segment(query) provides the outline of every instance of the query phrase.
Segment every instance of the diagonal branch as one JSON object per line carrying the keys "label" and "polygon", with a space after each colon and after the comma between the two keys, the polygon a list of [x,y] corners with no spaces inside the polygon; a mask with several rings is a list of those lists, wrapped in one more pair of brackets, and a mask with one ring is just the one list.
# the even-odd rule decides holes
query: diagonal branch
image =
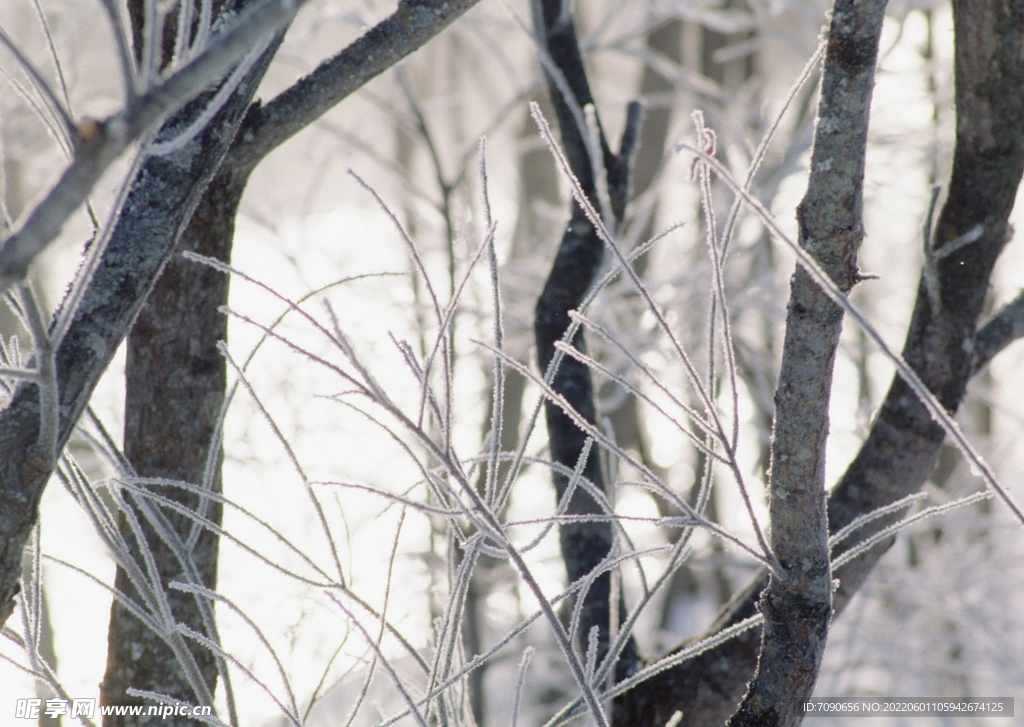
{"label": "diagonal branch", "polygon": [[212,40],[208,49],[165,81],[134,100],[133,104],[103,121],[86,119],[76,129],[74,158],[55,186],[34,209],[18,231],[5,240],[0,250],[0,294],[25,276],[31,263],[59,234],[66,220],[84,201],[107,168],[132,144],[165,118],[216,82],[258,44],[286,25],[305,0],[267,0]]}
{"label": "diagonal branch", "polygon": [[972,364],[973,373],[977,373],[987,365],[997,354],[1014,341],[1024,337],[1024,291],[1012,301],[1005,306],[978,331],[974,343],[974,356]]}
{"label": "diagonal branch", "polygon": [[[279,36],[193,143],[165,157],[149,157],[141,163],[113,227],[98,266],[75,309],[67,312],[71,322],[56,351],[60,419],[55,450],[60,451],[68,440],[97,383],[113,357],[167,261],[224,154],[280,41]],[[11,614],[17,592],[22,549],[38,513],[40,497],[56,462],[35,444],[39,427],[39,398],[36,386],[22,384],[0,416],[0,623]],[[170,118],[165,126],[171,128],[186,126],[202,109],[202,104],[192,104]]]}
{"label": "diagonal branch", "polygon": [[396,11],[338,53],[262,107],[254,106],[226,161],[226,166],[242,170],[250,170],[275,148],[298,132],[311,124],[353,92],[415,51],[451,24],[481,0],[400,0]]}
{"label": "diagonal branch", "polygon": [[[61,415],[58,443],[63,446],[99,380],[164,266],[214,172],[214,187],[242,191],[255,164],[284,140],[312,122],[337,103],[437,34],[479,0],[403,0],[394,14],[265,107],[254,105],[238,107],[241,98],[247,105],[255,89],[250,80],[261,75],[272,53],[268,52],[194,142],[165,156],[148,159],[137,175],[98,268],[80,303],[67,313],[70,321],[57,354]],[[35,449],[39,418],[37,393],[32,386],[23,386],[0,416],[0,623],[4,622],[13,608],[22,551],[53,463]],[[34,255],[55,238],[67,217],[75,210],[113,159],[145,131],[143,111],[127,110],[103,123],[82,124],[83,140],[62,180],[0,251],[0,288],[23,276]],[[274,12],[299,6],[305,0],[267,0],[214,43],[213,47],[147,95],[135,98],[136,107],[153,116],[148,125],[195,94],[238,60],[251,50],[256,41],[288,20],[274,20]],[[188,128],[202,110],[186,107],[167,122],[167,129]],[[222,55],[213,54],[227,38],[233,39]],[[228,162],[224,163],[225,146],[233,141]]]}

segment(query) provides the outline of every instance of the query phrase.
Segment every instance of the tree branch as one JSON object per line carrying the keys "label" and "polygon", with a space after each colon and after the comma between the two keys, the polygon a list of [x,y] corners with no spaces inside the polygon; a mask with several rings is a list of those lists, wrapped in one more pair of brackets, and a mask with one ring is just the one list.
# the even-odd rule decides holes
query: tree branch
{"label": "tree branch", "polygon": [[254,107],[232,149],[225,166],[241,170],[250,170],[270,152],[299,131],[311,124],[353,92],[418,49],[476,4],[480,0],[401,0],[396,11],[340,52],[262,107]]}
{"label": "tree branch", "polygon": [[[169,155],[145,159],[134,179],[97,268],[56,351],[56,369],[60,388],[57,451],[66,444],[94,389],[154,285],[217,167],[223,158],[280,39],[269,47],[227,102],[192,143]],[[40,451],[36,441],[39,429],[39,400],[37,386],[22,384],[0,416],[0,624],[10,616],[17,592],[22,550],[37,516],[40,497],[55,463]],[[165,128],[182,128],[204,110],[202,102],[187,106],[166,122]]]}
{"label": "tree branch", "polygon": [[[1024,167],[1024,37],[1018,32],[1024,21],[1024,2],[995,3],[973,0],[955,3],[957,136],[950,190],[935,233],[934,250],[982,224],[982,238],[937,262],[940,307],[933,312],[923,277],[902,355],[951,413],[960,406],[970,376],[981,367],[972,365],[976,322],[982,309],[992,268],[1007,239],[1007,221]],[[905,382],[897,376],[858,455],[828,497],[829,533],[836,533],[859,516],[883,507],[919,490],[929,476],[944,436],[941,428]],[[752,630],[657,675],[628,693],[616,705],[616,723],[643,726],[663,725],[676,710],[683,710],[682,727],[722,724],[732,712],[755,669],[759,651],[760,630]],[[841,585],[833,595],[833,611],[840,614],[890,544],[890,539],[834,572]],[[708,632],[712,634],[756,614],[756,600],[768,579],[763,572],[726,607]],[[860,529],[855,538],[835,545],[833,559],[904,515],[897,511]],[[995,339],[999,316],[977,336],[982,343]],[[1007,311],[1008,323],[1020,318],[1015,305]]]}
{"label": "tree branch", "polygon": [[[403,0],[394,14],[265,107],[249,106],[240,134],[237,118],[224,116],[228,108],[239,115],[238,98],[252,99],[254,70],[232,98],[191,144],[170,154],[149,159],[137,175],[102,260],[58,350],[58,373],[61,390],[61,425],[58,442],[63,446],[97,383],[151,289],[212,176],[219,169],[216,186],[243,189],[250,172],[267,153],[359,87],[425,43],[479,0]],[[34,449],[39,420],[37,394],[32,386],[22,386],[0,417],[0,624],[10,615],[18,589],[16,564],[38,512],[38,502],[53,465]],[[131,116],[128,109],[102,123],[82,125],[87,135],[66,174],[13,238],[0,249],[0,288],[23,276],[33,257],[56,237],[65,219],[74,211],[112,160],[143,132],[143,116]],[[296,7],[307,0],[268,0],[221,37],[232,38],[230,49],[220,56],[202,55],[158,88],[137,100],[155,120],[188,96],[188,85],[202,83],[201,74],[223,71],[252,48],[269,28],[279,28],[286,20],[271,21],[274,12]],[[164,124],[168,132],[188,127],[202,111],[202,104],[190,104]],[[235,140],[227,164],[223,144]],[[271,54],[263,55],[260,75]]]}
{"label": "tree branch", "polygon": [[[169,260],[132,327],[127,343],[124,452],[138,476],[203,485],[214,493],[221,493],[220,453],[217,426],[226,386],[226,361],[217,348],[227,335],[227,319],[219,310],[228,300],[228,273],[177,255]],[[149,552],[175,621],[216,642],[216,630],[209,618],[211,607],[200,594],[170,588],[168,584],[175,581],[216,588],[219,540],[213,529],[199,528],[194,517],[153,503],[178,541],[177,549],[151,524],[135,501],[146,496],[135,494],[126,497],[142,532],[133,532],[124,524],[131,556],[141,563]],[[197,699],[173,649],[169,648],[162,635],[138,618],[118,599],[113,600],[108,636],[107,665],[101,687],[101,700],[107,704],[145,704],[145,700],[127,695],[128,688],[156,692],[189,702]],[[222,186],[228,175],[220,175],[209,185],[179,242],[181,248],[228,263],[242,185]],[[153,486],[149,488],[207,521],[220,524],[222,508],[219,501],[182,488]],[[189,644],[197,667],[211,694],[215,689],[218,673],[217,656],[203,645]],[[145,610],[147,604],[123,567],[117,567],[114,587]],[[105,727],[140,724],[140,718],[111,715],[104,720]],[[182,715],[159,720],[170,727],[195,726],[198,722]]]}
{"label": "tree branch", "polygon": [[[824,651],[831,614],[831,583],[824,481],[828,415],[834,361],[842,325],[842,309],[799,267],[792,280],[781,367],[776,393],[769,487],[771,548],[779,564],[758,604],[764,620],[760,657],[755,677],[729,727],[795,727],[803,720],[802,705],[812,693]],[[797,211],[801,246],[810,252],[841,290],[848,291],[857,280],[856,255],[863,237],[863,182],[869,114],[880,34],[887,0],[837,0],[833,7],[807,192]]]}
{"label": "tree branch", "polygon": [[1014,300],[1005,306],[978,331],[974,343],[974,358],[972,364],[972,374],[979,372],[1000,352],[1011,343],[1024,336],[1024,290]]}
{"label": "tree branch", "polygon": [[[599,149],[592,148],[582,111],[593,103],[572,19],[560,0],[544,0],[535,6],[536,33],[542,39],[548,62],[543,64],[553,105],[557,115],[569,165],[586,197],[597,210],[598,174],[607,174],[609,191],[614,190],[619,202],[613,202],[614,227],[620,223],[624,209],[629,157],[633,149],[638,117],[627,123],[622,153],[618,158],[610,150],[594,114]],[[573,357],[556,356],[555,343],[564,339],[571,324],[569,312],[578,307],[594,281],[604,256],[604,243],[580,204],[573,200],[571,218],[536,306],[534,327],[540,369],[550,379],[552,388],[588,423],[596,422],[592,377],[588,365]],[[560,528],[561,549],[570,583],[586,577],[610,555],[613,542],[612,523],[606,519],[563,524]],[[552,401],[544,402],[552,459],[572,471],[577,469],[583,457],[581,474],[601,491],[605,485],[598,454],[587,446],[587,435]],[[611,572],[602,572],[581,597],[579,643],[586,652],[592,630],[597,629],[597,664],[608,654],[611,635],[612,603]],[[594,497],[581,488],[575,488],[569,499],[567,515],[606,515]],[[637,658],[635,643],[631,638],[616,662],[616,675],[619,680],[634,671]],[[559,502],[565,494],[570,480],[556,470],[553,477]],[[586,346],[582,330],[575,331],[570,344],[585,354]],[[625,610],[623,601],[617,610],[621,616]],[[595,170],[595,161],[604,168]]]}
{"label": "tree branch", "polygon": [[[74,158],[56,185],[33,210],[20,229],[5,240],[0,250],[0,294],[25,276],[31,263],[59,234],[66,220],[85,200],[109,165],[133,143],[160,121],[216,82],[258,44],[286,25],[300,6],[309,0],[266,0],[259,7],[247,13],[231,27],[212,39],[208,49],[161,84],[135,99],[133,104],[103,121],[85,119],[77,128]],[[168,129],[176,128],[168,121]]]}

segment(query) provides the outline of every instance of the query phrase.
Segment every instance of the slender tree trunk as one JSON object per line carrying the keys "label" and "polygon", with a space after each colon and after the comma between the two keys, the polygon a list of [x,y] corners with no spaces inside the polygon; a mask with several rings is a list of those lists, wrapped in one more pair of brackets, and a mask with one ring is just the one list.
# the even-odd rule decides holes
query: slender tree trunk
{"label": "slender tree trunk", "polygon": [[[1009,236],[1008,219],[1024,168],[1024,38],[1018,30],[1024,25],[1024,1],[999,4],[973,0],[955,4],[957,135],[949,192],[932,242],[936,249],[980,225],[981,238],[936,262],[939,305],[934,310],[926,275],[922,279],[902,355],[951,414],[960,406],[969,379],[1016,333],[1010,321],[1023,303],[1017,299],[974,336],[993,267]],[[857,518],[918,491],[931,472],[945,434],[905,382],[895,378],[865,443],[827,499],[829,532],[834,533]],[[615,723],[637,727],[662,725],[677,711],[682,711],[681,726],[698,727],[722,724],[735,709],[757,664],[761,629],[751,629],[642,683],[616,703]],[[841,583],[833,595],[833,612],[840,613],[892,542],[890,538],[832,573]],[[707,633],[712,634],[755,615],[757,599],[768,578],[763,573],[729,603]],[[832,550],[833,559],[903,515],[898,513],[872,522]]]}
{"label": "slender tree trunk", "polygon": [[[599,149],[593,150],[597,159],[591,159],[582,110],[593,103],[572,17],[559,0],[542,0],[535,9],[536,29],[545,41],[545,52],[556,70],[546,66],[546,77],[569,165],[591,207],[600,210],[597,195],[598,175],[606,174],[613,219],[606,222],[614,231],[622,220],[628,186],[629,163],[632,150],[616,156],[608,146],[595,111]],[[564,233],[549,276],[537,302],[534,327],[541,373],[547,374],[555,355],[555,344],[565,336],[570,324],[569,313],[581,304],[602,263],[605,245],[579,201],[573,201],[571,218]],[[566,513],[584,518],[560,526],[561,548],[570,584],[590,575],[611,552],[613,544],[612,522],[597,498],[581,484],[568,494],[570,479],[559,471],[552,474],[558,498],[569,497]],[[566,412],[550,400],[544,403],[552,460],[572,470],[577,470],[600,493],[606,487],[596,447],[585,456],[587,436]],[[579,628],[577,635],[582,653],[589,651],[591,635],[596,636],[596,664],[601,664],[611,645],[613,600],[611,572],[607,570],[594,577],[588,588],[578,596]],[[593,386],[589,366],[570,356],[563,357],[552,375],[551,386],[586,423],[596,422]],[[630,638],[615,662],[617,680],[633,672],[637,659],[635,642]],[[569,345],[585,355],[586,346],[582,330],[578,330]],[[620,598],[618,609],[621,618],[626,608]],[[627,135],[635,132],[627,123],[623,146]]]}
{"label": "slender tree trunk", "polygon": [[[138,476],[181,481],[197,485],[206,484],[215,493],[221,493],[220,448],[216,427],[226,385],[226,364],[216,345],[226,338],[226,318],[218,309],[227,303],[228,275],[177,256],[168,263],[127,338],[125,452]],[[162,636],[138,620],[123,604],[114,600],[108,636],[108,662],[103,684],[104,704],[142,704],[151,702],[125,695],[129,687],[163,694],[186,701],[197,701],[177,658]],[[215,641],[208,619],[214,608],[199,596],[167,588],[172,581],[192,582],[195,574],[205,588],[216,589],[218,538],[212,530],[199,526],[192,518],[162,507],[162,512],[191,561],[187,570],[168,543],[151,525],[142,528],[176,621]],[[212,182],[182,238],[181,247],[228,263],[235,218],[243,187],[235,178],[220,176]],[[183,505],[187,510],[219,526],[222,508],[217,502],[169,485],[149,487],[155,494]],[[205,647],[193,646],[192,654],[210,693],[215,691],[218,671],[214,655]],[[141,601],[125,570],[118,567],[115,587],[136,603]],[[145,719],[108,716],[104,725],[149,724]],[[149,720],[164,725],[195,725],[199,722],[181,717]],[[142,563],[140,546],[132,537],[135,557]],[[146,523],[145,517],[136,509],[136,519]]]}
{"label": "slender tree trunk", "polygon": [[[226,388],[226,364],[216,345],[226,339],[226,319],[218,310],[227,303],[228,275],[172,254],[127,337],[124,452],[137,477],[185,482],[221,494],[221,451],[216,427]],[[120,521],[134,559],[142,565],[149,556],[157,573],[147,573],[165,594],[174,621],[216,642],[212,603],[205,598],[168,587],[175,581],[216,588],[219,537],[185,513],[156,505],[165,533],[145,515],[149,505],[129,497],[140,530],[132,530],[124,513]],[[153,704],[152,700],[128,695],[128,689],[152,692],[197,705],[205,700],[190,682],[184,664],[163,636],[133,615],[124,603],[114,599],[108,631],[107,664],[100,696],[104,704]],[[187,250],[229,262],[236,213],[247,176],[222,175],[212,180],[177,244],[178,253]],[[181,505],[188,512],[219,527],[222,514],[220,503],[172,485],[149,485],[150,492]],[[208,694],[215,693],[219,668],[215,656],[206,648],[190,642],[189,654]],[[106,715],[104,725],[199,724],[179,715],[131,717]],[[142,2],[134,0],[128,4],[137,61],[141,55],[146,18]],[[117,567],[114,587],[137,605],[146,601],[123,567]],[[169,63],[173,57],[176,11],[165,20],[161,52],[162,63]],[[212,8],[216,17],[225,5],[222,0]]]}

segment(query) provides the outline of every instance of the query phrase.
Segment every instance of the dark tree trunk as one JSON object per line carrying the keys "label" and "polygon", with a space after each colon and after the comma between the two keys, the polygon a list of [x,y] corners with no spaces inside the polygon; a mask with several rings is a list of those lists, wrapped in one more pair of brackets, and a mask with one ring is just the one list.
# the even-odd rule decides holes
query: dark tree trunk
{"label": "dark tree trunk", "polygon": [[[622,219],[627,185],[628,162],[612,153],[603,134],[599,130],[599,170],[595,170],[588,151],[582,110],[593,102],[573,23],[565,5],[557,0],[545,0],[537,10],[538,33],[545,39],[545,50],[556,71],[545,65],[545,73],[569,165],[591,207],[598,209],[597,174],[606,174],[614,218],[606,223],[614,230]],[[540,370],[546,375],[555,355],[555,344],[565,336],[570,324],[569,312],[580,306],[602,263],[605,244],[579,202],[574,199],[571,216],[537,305],[534,327]],[[595,497],[579,484],[569,497],[566,514],[604,518],[562,524],[560,528],[561,549],[570,584],[583,579],[602,563],[613,549],[613,530],[609,515]],[[577,470],[599,493],[606,489],[597,447],[593,447],[581,464],[588,437],[565,411],[551,401],[544,402],[552,460],[572,470]],[[596,664],[600,664],[610,648],[612,608],[611,571],[605,570],[578,596],[579,630],[576,635],[583,653],[587,653],[591,631],[596,631]],[[592,377],[587,365],[566,355],[552,374],[551,385],[586,422],[596,423]],[[631,638],[616,661],[616,676],[620,679],[634,671],[637,658],[635,644]],[[557,471],[552,475],[559,501],[566,495],[570,479]],[[582,329],[573,336],[570,344],[581,353],[587,352]],[[623,601],[618,609],[621,618],[625,611]]]}
{"label": "dark tree trunk", "polygon": [[[933,247],[938,249],[981,224],[982,237],[936,263],[940,305],[933,311],[927,284],[923,277],[902,355],[950,413],[957,411],[971,376],[1010,337],[1005,317],[999,316],[978,334],[976,356],[975,331],[995,261],[1007,242],[1009,216],[1024,166],[1024,38],[1019,30],[1024,24],[1024,2],[995,3],[975,0],[955,4],[957,139],[949,192],[934,235]],[[897,376],[862,448],[828,498],[828,529],[832,534],[862,515],[918,491],[929,476],[945,435],[904,381]],[[723,724],[736,707],[757,664],[761,629],[751,629],[640,684],[616,703],[615,723],[635,727],[662,725],[679,709],[684,713],[679,725],[698,727]],[[892,540],[882,543],[833,573],[841,585],[833,595],[834,614],[841,613]],[[729,603],[707,634],[712,634],[755,615],[757,599],[767,580],[763,573]],[[899,518],[899,514],[874,521],[857,532],[853,541],[861,541]],[[843,541],[832,552],[834,558],[857,544]],[[1022,305],[1019,298],[1007,310]]]}
{"label": "dark tree trunk", "polygon": [[[225,167],[241,177],[246,175],[272,150],[323,115],[336,104],[433,38],[480,0],[427,0],[399,4],[395,12],[266,105],[252,107],[242,134],[236,134],[238,121],[248,106],[271,51],[261,60],[221,111],[190,144],[165,158],[148,159],[134,180],[95,275],[90,282],[56,354],[60,412],[57,449],[65,445],[98,382],[125,336],[206,188],[228,152]],[[36,384],[22,384],[0,415],[0,624],[11,615],[19,588],[22,552],[37,517],[40,497],[54,467],[53,455],[39,444],[39,398]],[[185,128],[202,109],[205,96],[172,115],[167,128]]]}
{"label": "dark tree trunk", "polygon": [[[226,340],[226,319],[218,309],[227,303],[228,275],[175,255],[171,257],[133,324],[127,340],[124,453],[137,476],[206,486],[214,494],[221,494],[221,454],[216,424],[226,391],[226,363],[217,348],[218,341]],[[216,588],[219,537],[186,514],[150,502],[139,508],[140,495],[127,496],[138,530],[132,529],[124,513],[119,519],[133,559],[165,595],[174,621],[216,642],[212,603],[207,598],[169,588],[172,581]],[[164,637],[131,613],[124,603],[114,599],[108,630],[107,664],[101,688],[101,703],[115,705],[148,705],[152,700],[127,695],[128,688],[161,694],[183,702],[200,704],[217,689],[218,661],[208,648],[190,642],[186,648],[207,694],[197,693],[180,659]],[[237,210],[247,177],[221,174],[210,183],[177,244],[176,252],[191,251],[229,263]],[[148,491],[179,504],[196,517],[219,527],[222,508],[218,502],[172,485],[146,485]],[[200,722],[179,715],[133,717],[106,715],[105,726],[157,724],[196,725]],[[142,55],[145,12],[140,1],[128,2],[137,62]],[[115,589],[143,609],[146,600],[123,567],[116,568]],[[164,65],[173,59],[175,14],[166,18],[160,53]],[[146,515],[147,505],[155,508],[169,533],[162,534]],[[152,559],[156,573],[146,570],[144,552]],[[213,12],[219,16],[225,2],[214,2]]]}
{"label": "dark tree trunk", "polygon": [[[227,303],[228,275],[176,255],[168,264],[127,337],[125,454],[139,477],[182,481],[196,485],[208,484],[213,493],[221,493],[220,456],[216,427],[226,385],[226,364],[216,345],[226,338],[226,318],[218,309]],[[197,701],[176,657],[163,638],[140,621],[117,600],[112,607],[102,701],[108,704],[142,704],[148,701],[125,695],[128,687],[164,694],[185,701]],[[212,530],[198,526],[192,518],[165,508],[159,508],[191,560],[187,570],[164,539],[148,524],[142,528],[176,621],[212,639],[208,619],[214,608],[199,596],[166,588],[172,581],[192,582],[195,576],[205,588],[216,589],[218,538]],[[245,182],[223,174],[212,182],[184,234],[180,247],[228,263],[236,213]],[[220,503],[170,485],[148,487],[153,493],[176,502],[206,520],[220,525]],[[215,690],[218,671],[214,655],[205,647],[193,646],[191,652],[210,694]],[[118,568],[114,586],[137,604],[141,600],[124,569]],[[105,725],[146,724],[144,719],[107,716]],[[162,724],[194,725],[199,722],[181,717],[150,720]],[[133,556],[142,563],[139,545],[132,536]],[[147,520],[137,508],[134,515],[141,524]]]}

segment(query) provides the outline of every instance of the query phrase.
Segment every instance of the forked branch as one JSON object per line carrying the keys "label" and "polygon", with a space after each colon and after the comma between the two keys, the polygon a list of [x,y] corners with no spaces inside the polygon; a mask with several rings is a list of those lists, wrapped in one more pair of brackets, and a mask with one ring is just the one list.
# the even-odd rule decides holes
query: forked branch
{"label": "forked branch", "polygon": [[[970,376],[1020,329],[1018,303],[1011,304],[975,337],[975,326],[983,307],[992,269],[1008,238],[1008,219],[1024,165],[1024,36],[1006,30],[1024,25],[1024,1],[997,4],[974,0],[955,3],[957,139],[949,192],[935,232],[934,250],[982,224],[983,234],[978,240],[936,261],[936,282],[941,305],[934,311],[926,283],[922,280],[903,352],[904,359],[948,412],[954,413],[962,401]],[[865,443],[828,498],[828,532],[836,533],[858,518],[918,492],[931,472],[944,437],[943,430],[903,378],[895,378]],[[696,657],[665,670],[628,692],[616,705],[615,722],[632,725],[662,725],[677,711],[682,711],[681,726],[692,727],[723,723],[732,713],[756,667],[762,636],[752,629]],[[892,541],[885,541],[833,572],[840,584],[831,601],[834,614],[842,611]],[[726,607],[707,633],[714,634],[754,616],[757,600],[768,579],[763,572]],[[903,508],[869,523],[854,536],[833,546],[834,559],[902,517]]]}

